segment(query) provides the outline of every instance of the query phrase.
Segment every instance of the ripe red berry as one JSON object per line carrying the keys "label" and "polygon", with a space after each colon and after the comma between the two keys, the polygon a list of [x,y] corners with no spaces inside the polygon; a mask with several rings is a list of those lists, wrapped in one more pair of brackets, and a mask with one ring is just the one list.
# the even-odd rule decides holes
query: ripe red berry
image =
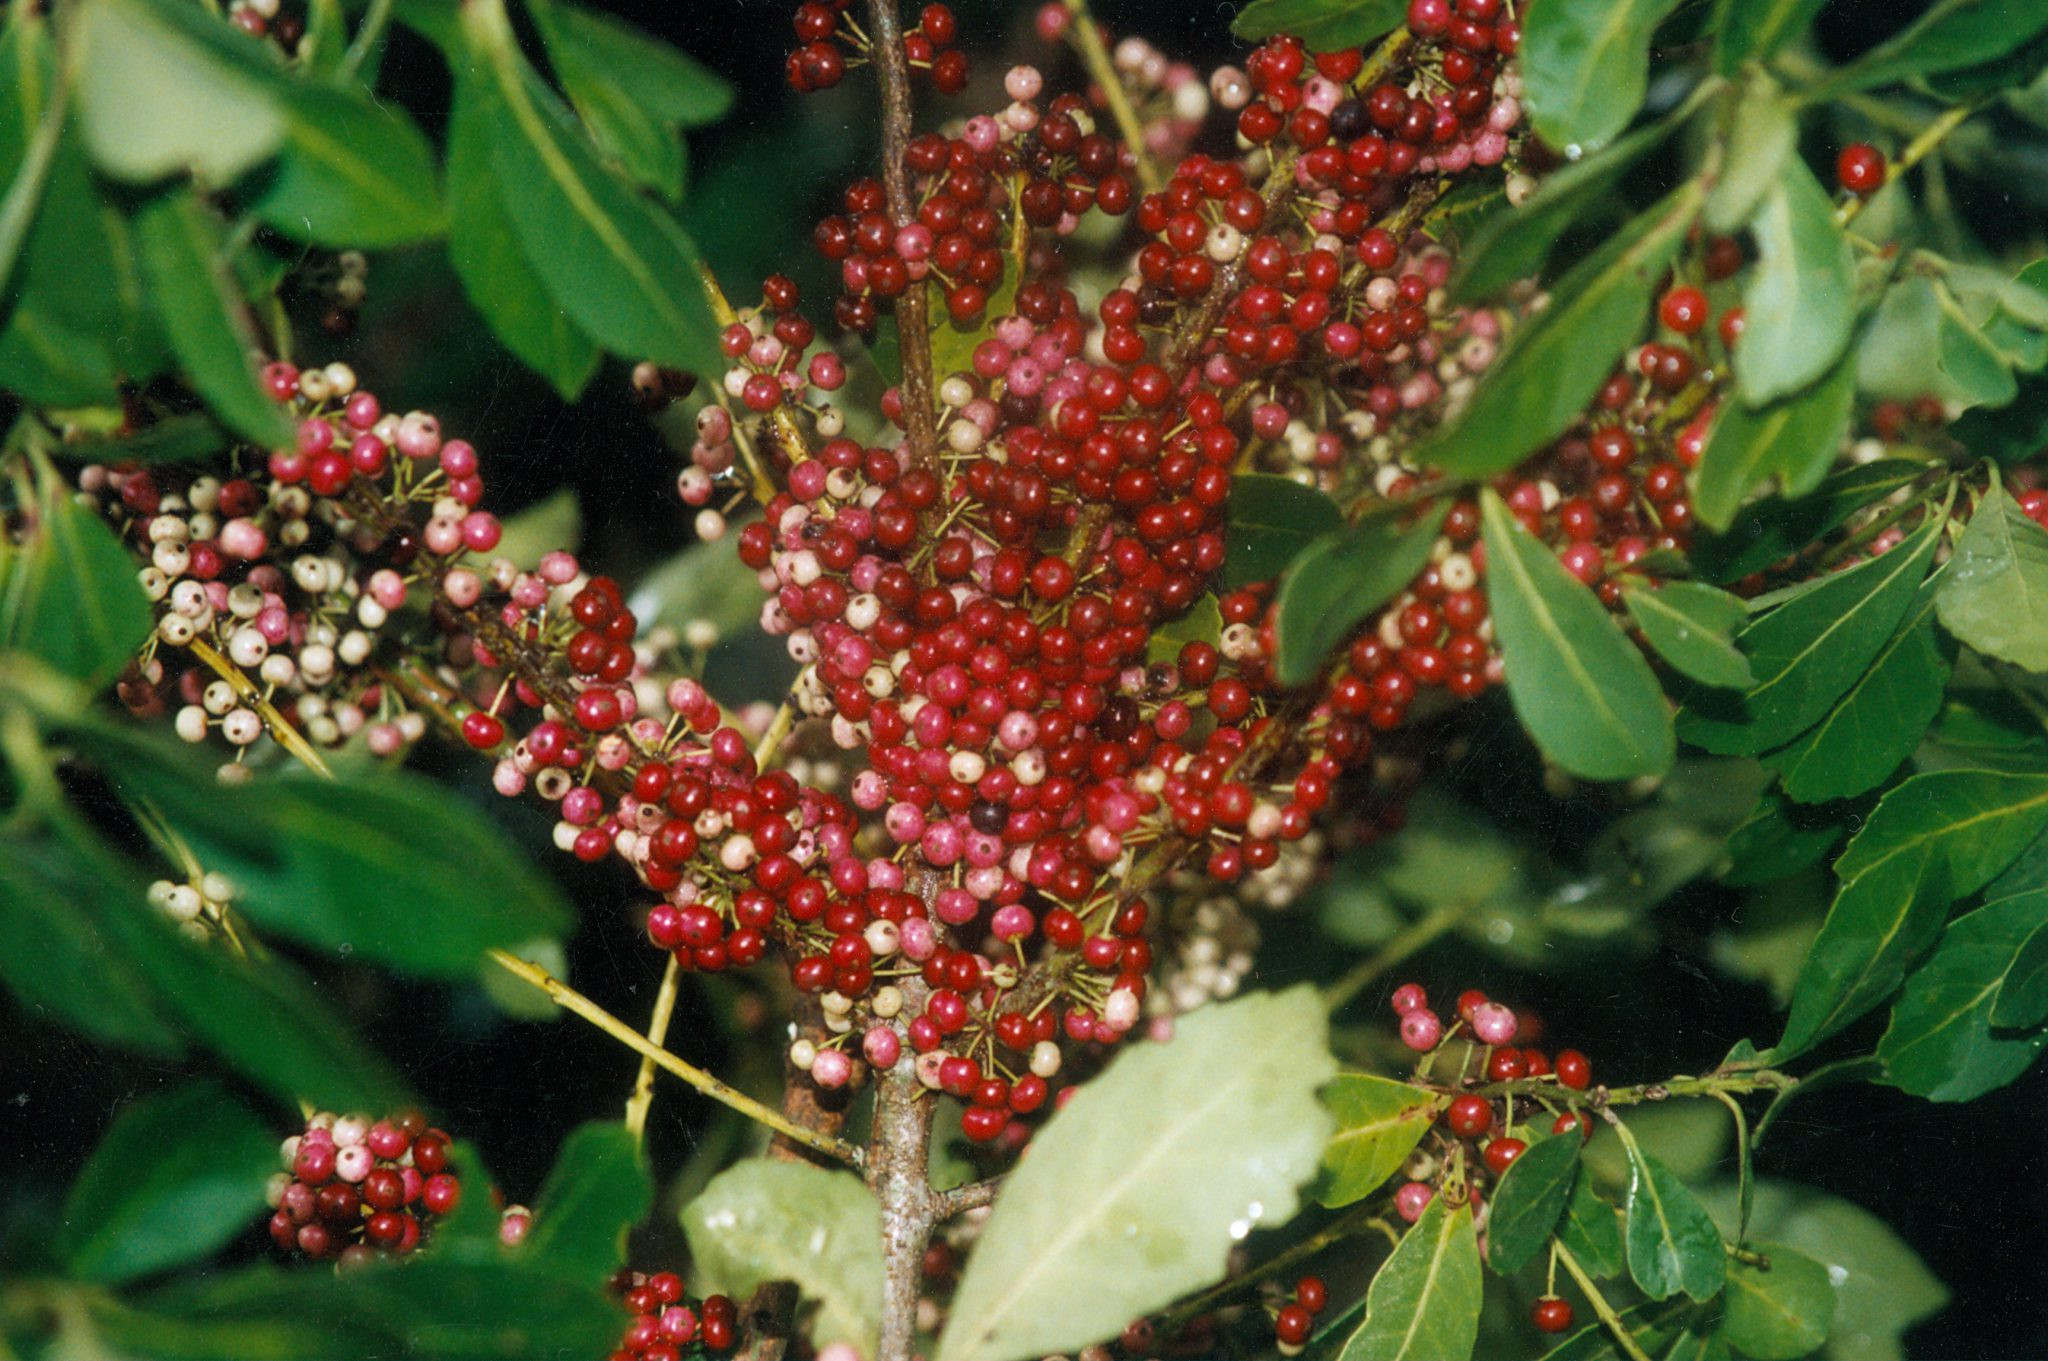
{"label": "ripe red berry", "polygon": [[1526,1143],[1520,1139],[1509,1137],[1502,1137],[1491,1140],[1484,1149],[1482,1155],[1486,1166],[1496,1176],[1503,1174],[1513,1162],[1517,1160],[1526,1149]]}
{"label": "ripe red berry", "polygon": [[1680,285],[1669,290],[1660,301],[1659,316],[1664,326],[1681,334],[1689,335],[1698,331],[1705,323],[1709,314],[1708,300],[1702,291],[1689,285]]}
{"label": "ripe red berry", "polygon": [[1464,1138],[1474,1138],[1486,1132],[1493,1123],[1493,1107],[1486,1098],[1472,1094],[1465,1094],[1454,1099],[1446,1110],[1443,1122],[1457,1135]]}
{"label": "ripe red berry", "polygon": [[1584,1090],[1590,1085],[1590,1063],[1586,1056],[1576,1050],[1567,1049],[1558,1052],[1554,1060],[1554,1070],[1560,1084],[1574,1090]]}
{"label": "ripe red berry", "polygon": [[1312,1313],[1320,1313],[1327,1305],[1328,1297],[1326,1284],[1319,1276],[1309,1275],[1299,1279],[1296,1286],[1296,1302]]}
{"label": "ripe red berry", "polygon": [[1551,1334],[1561,1333],[1573,1324],[1573,1308],[1569,1302],[1557,1296],[1545,1296],[1535,1302],[1531,1315],[1533,1324],[1540,1331]]}
{"label": "ripe red berry", "polygon": [[1838,156],[1836,166],[1837,178],[1842,188],[1861,197],[1868,197],[1883,187],[1887,177],[1887,166],[1883,154],[1873,145],[1858,142],[1845,146]]}
{"label": "ripe red berry", "polygon": [[1277,1340],[1286,1346],[1299,1346],[1306,1342],[1313,1327],[1313,1317],[1310,1311],[1298,1303],[1282,1306],[1275,1317],[1274,1326]]}

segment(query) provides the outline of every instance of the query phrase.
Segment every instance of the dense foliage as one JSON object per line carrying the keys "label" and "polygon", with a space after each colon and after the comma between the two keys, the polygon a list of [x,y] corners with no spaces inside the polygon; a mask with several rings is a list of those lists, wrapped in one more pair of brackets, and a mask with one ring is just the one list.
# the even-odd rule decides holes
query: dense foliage
{"label": "dense foliage", "polygon": [[[68,1113],[90,1145],[9,1187],[0,1334],[18,1355],[1027,1356],[1890,1356],[1950,1295],[1909,1246],[1928,1212],[2024,1228],[2027,1174],[1960,1139],[1935,1183],[1838,1198],[1788,1176],[1873,1136],[1839,1099],[1958,1108],[2024,1080],[2048,1033],[2048,265],[2026,176],[2048,148],[2048,11],[2024,0],[1944,0],[1900,14],[1801,0],[1251,0],[1215,66],[1104,28],[1081,0],[1005,12],[815,0],[743,35],[820,120],[749,125],[765,98],[606,9],[560,0],[65,0],[9,6],[0,35],[0,387],[11,415],[0,470],[0,1034],[82,1068]],[[636,413],[612,437],[673,450],[660,505],[619,448],[566,468],[545,423],[509,424],[446,375],[452,354],[537,399]],[[492,1056],[468,1081],[514,1117],[470,1120],[446,1073],[457,1053]],[[1991,1243],[1977,1301],[2024,1288],[2025,1250]],[[554,1050],[604,1098],[532,1088]],[[671,18],[690,48],[730,51],[733,34]],[[1995,1335],[2038,1343],[2022,1304]]]}

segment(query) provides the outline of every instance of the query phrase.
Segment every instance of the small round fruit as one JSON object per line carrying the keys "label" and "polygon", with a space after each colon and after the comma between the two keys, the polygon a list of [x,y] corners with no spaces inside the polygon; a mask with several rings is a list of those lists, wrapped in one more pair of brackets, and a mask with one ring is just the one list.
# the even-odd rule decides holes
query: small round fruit
{"label": "small round fruit", "polygon": [[1461,1138],[1474,1138],[1485,1133],[1491,1127],[1493,1120],[1493,1107],[1486,1098],[1471,1094],[1466,1094],[1455,1098],[1447,1109],[1444,1117],[1445,1125]]}
{"label": "small round fruit", "polygon": [[1585,1090],[1590,1084],[1590,1063],[1586,1056],[1575,1050],[1567,1049],[1557,1053],[1554,1060],[1554,1071],[1561,1086],[1575,1090]]}
{"label": "small round fruit", "polygon": [[1491,1140],[1486,1146],[1482,1154],[1486,1167],[1496,1176],[1502,1175],[1526,1150],[1526,1143],[1519,1138],[1502,1137]]}
{"label": "small round fruit", "polygon": [[1877,192],[1886,183],[1887,167],[1883,154],[1870,144],[1858,142],[1843,148],[1837,159],[1837,177],[1842,188],[1861,197],[1867,197]]}
{"label": "small round fruit", "polygon": [[1568,1301],[1556,1296],[1545,1296],[1536,1301],[1532,1309],[1532,1322],[1539,1331],[1550,1334],[1561,1333],[1571,1327],[1573,1320],[1573,1308]]}

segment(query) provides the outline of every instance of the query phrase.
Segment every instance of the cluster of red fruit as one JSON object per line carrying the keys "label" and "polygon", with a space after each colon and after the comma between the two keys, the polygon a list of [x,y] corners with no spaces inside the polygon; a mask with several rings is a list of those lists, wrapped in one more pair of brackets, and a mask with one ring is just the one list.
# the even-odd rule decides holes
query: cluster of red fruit
{"label": "cluster of red fruit", "polygon": [[619,1344],[606,1361],[677,1361],[684,1356],[724,1355],[733,1351],[739,1343],[736,1305],[731,1298],[716,1293],[693,1303],[684,1293],[684,1281],[674,1272],[647,1274],[622,1269],[609,1283],[633,1317],[625,1329]]}
{"label": "cluster of red fruit", "polygon": [[[837,84],[849,67],[847,53],[869,60],[872,39],[849,13],[851,0],[805,0],[797,9],[792,23],[800,46],[789,54],[785,70],[790,85],[801,94],[830,88]],[[953,46],[957,39],[957,20],[946,4],[932,3],[922,7],[917,25],[902,35],[903,54],[910,69],[928,74],[934,88],[942,94],[956,94],[965,89],[970,71],[965,54]]]}
{"label": "cluster of red fruit", "polygon": [[1274,1312],[1273,1323],[1275,1335],[1283,1355],[1294,1355],[1304,1347],[1313,1329],[1315,1319],[1328,1305],[1328,1292],[1326,1284],[1319,1276],[1307,1275],[1297,1279],[1292,1298]]}
{"label": "cluster of red fruit", "polygon": [[271,1239],[284,1251],[317,1260],[334,1259],[346,1266],[378,1252],[400,1255],[413,1253],[436,1218],[447,1216],[459,1203],[464,1186],[449,1164],[449,1138],[414,1111],[374,1122],[367,1116],[319,1112],[310,1117],[304,1132],[286,1139],[281,1150],[286,1170],[274,1175],[268,1188]]}

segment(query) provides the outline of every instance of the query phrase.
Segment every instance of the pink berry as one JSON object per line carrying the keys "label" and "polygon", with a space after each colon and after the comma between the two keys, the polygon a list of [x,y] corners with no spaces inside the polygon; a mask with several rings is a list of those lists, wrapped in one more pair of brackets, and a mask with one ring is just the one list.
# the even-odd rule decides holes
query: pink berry
{"label": "pink berry", "polygon": [[1473,1031],[1479,1040],[1488,1045],[1501,1045],[1509,1043],[1514,1039],[1517,1029],[1516,1018],[1510,1009],[1497,1003],[1489,1002],[1475,1008],[1472,1018]]}
{"label": "pink berry", "polygon": [[1427,994],[1419,984],[1407,983],[1396,989],[1391,998],[1393,1009],[1398,1015],[1405,1016],[1414,1011],[1427,1005]]}
{"label": "pink berry", "polygon": [[1442,1023],[1435,1013],[1425,1008],[1419,1007],[1403,1015],[1400,1024],[1401,1040],[1410,1048],[1418,1052],[1427,1052],[1435,1048],[1441,1039],[1443,1031]]}

